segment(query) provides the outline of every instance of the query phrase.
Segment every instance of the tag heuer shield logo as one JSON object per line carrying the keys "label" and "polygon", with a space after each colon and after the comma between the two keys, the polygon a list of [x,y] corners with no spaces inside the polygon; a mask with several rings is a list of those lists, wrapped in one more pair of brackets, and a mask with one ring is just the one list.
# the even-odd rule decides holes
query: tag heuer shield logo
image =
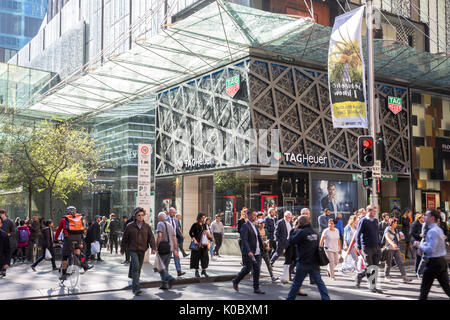
{"label": "tag heuer shield logo", "polygon": [[239,90],[240,88],[240,76],[238,75],[236,76],[235,76],[226,80],[226,92],[230,97],[234,98],[234,97]]}

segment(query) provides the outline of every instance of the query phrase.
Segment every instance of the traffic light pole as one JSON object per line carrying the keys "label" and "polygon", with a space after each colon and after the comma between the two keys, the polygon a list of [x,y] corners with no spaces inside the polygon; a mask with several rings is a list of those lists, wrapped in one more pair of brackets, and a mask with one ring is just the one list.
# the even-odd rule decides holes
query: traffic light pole
{"label": "traffic light pole", "polygon": [[[377,117],[375,105],[375,94],[374,65],[373,35],[373,11],[372,0],[366,0],[366,13],[367,35],[368,63],[368,97],[370,113],[370,134],[373,138],[376,142],[376,125]],[[372,194],[370,204],[374,206],[378,207],[378,196],[377,191],[378,183],[377,179],[372,177]],[[377,160],[377,151],[375,146],[373,152],[374,164]],[[373,166],[372,171],[373,173]]]}

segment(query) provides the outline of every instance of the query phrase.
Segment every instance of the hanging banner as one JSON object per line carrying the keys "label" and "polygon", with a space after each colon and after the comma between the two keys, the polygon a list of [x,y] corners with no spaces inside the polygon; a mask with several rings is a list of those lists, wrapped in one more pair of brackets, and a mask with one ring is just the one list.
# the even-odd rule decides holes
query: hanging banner
{"label": "hanging banner", "polygon": [[328,74],[331,108],[334,128],[368,128],[367,117],[366,99],[365,68],[362,52],[361,35],[361,31],[362,19],[365,7],[364,6],[353,10],[336,18],[331,36],[328,59]]}

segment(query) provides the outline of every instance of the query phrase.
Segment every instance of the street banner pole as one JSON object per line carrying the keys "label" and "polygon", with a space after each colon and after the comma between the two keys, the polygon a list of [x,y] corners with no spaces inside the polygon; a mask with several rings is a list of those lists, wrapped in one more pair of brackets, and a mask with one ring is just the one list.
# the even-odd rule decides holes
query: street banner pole
{"label": "street banner pole", "polygon": [[[370,134],[373,138],[375,143],[376,139],[376,127],[377,117],[375,105],[375,94],[374,65],[373,33],[373,11],[372,0],[367,0],[366,5],[366,13],[367,35],[368,64],[368,97],[370,113]],[[372,177],[372,194],[370,204],[378,208],[378,193],[377,195],[378,178]],[[374,163],[377,163],[377,151],[375,146],[373,150]],[[372,169],[373,173],[375,165]]]}

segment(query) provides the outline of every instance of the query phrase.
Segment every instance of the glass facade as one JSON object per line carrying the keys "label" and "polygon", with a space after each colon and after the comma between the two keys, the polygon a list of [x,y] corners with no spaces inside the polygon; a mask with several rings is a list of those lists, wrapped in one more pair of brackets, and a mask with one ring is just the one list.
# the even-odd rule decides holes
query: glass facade
{"label": "glass facade", "polygon": [[[23,47],[36,35],[47,12],[47,0],[0,0],[0,48],[18,51]],[[11,52],[7,51],[3,51],[3,60],[0,54],[0,61],[5,61],[10,58]]]}

